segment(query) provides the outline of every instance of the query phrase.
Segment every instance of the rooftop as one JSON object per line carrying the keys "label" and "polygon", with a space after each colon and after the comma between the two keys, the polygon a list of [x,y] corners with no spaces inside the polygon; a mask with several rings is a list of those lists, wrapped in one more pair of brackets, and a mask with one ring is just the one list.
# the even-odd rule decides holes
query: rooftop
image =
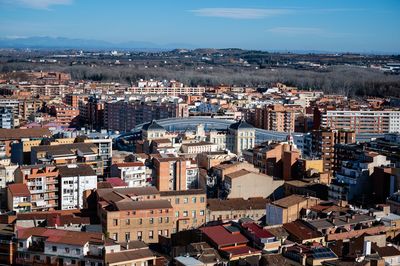
{"label": "rooftop", "polygon": [[218,226],[203,227],[199,229],[213,242],[218,246],[231,246],[231,245],[247,243],[248,239],[245,237],[239,232],[232,232],[228,230],[225,226],[221,225],[216,225]]}
{"label": "rooftop", "polygon": [[13,197],[28,197],[30,196],[30,192],[26,184],[18,183],[14,184],[10,184],[9,183],[8,188]]}

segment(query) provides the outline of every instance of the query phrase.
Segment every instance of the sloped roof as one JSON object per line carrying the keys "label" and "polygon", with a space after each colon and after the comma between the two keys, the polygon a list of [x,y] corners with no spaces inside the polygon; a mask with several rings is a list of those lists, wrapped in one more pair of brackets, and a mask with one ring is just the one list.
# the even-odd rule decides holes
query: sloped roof
{"label": "sloped roof", "polygon": [[153,119],[152,121],[143,125],[142,130],[147,130],[145,131],[154,130],[165,130],[165,128],[163,127],[155,121]]}
{"label": "sloped roof", "polygon": [[230,125],[229,128],[234,130],[243,129],[254,129],[254,126],[251,125],[244,120],[242,118],[241,120],[237,122]]}

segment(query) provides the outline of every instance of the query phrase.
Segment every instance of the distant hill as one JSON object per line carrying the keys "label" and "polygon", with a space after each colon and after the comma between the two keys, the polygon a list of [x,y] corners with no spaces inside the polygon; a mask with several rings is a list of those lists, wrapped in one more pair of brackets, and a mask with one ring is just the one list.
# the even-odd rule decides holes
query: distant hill
{"label": "distant hill", "polygon": [[156,50],[168,50],[176,48],[195,48],[188,44],[178,44],[180,43],[172,44],[160,45],[149,42],[139,42],[131,41],[133,42],[114,43],[103,41],[98,40],[76,39],[61,37],[49,37],[46,36],[42,37],[13,38],[0,38],[0,48],[21,48],[44,49],[119,49]]}

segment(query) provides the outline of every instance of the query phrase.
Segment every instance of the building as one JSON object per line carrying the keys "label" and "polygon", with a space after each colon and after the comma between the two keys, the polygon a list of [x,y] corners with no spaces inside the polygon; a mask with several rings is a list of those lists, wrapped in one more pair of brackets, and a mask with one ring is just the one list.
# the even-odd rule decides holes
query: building
{"label": "building", "polygon": [[238,155],[238,156],[242,155],[242,151],[244,150],[253,148],[255,145],[255,138],[256,140],[255,132],[255,128],[243,120],[237,122],[230,125],[228,129],[227,138],[227,149],[232,152]]}
{"label": "building", "polygon": [[147,187],[145,188],[120,188],[100,189],[96,190],[96,195],[98,204],[97,209],[97,213],[101,223],[104,233],[117,242],[125,242],[133,240],[139,240],[148,243],[158,243],[159,235],[169,237],[174,227],[174,210],[171,204],[168,200],[160,198],[160,194],[155,187]]}
{"label": "building", "polygon": [[187,117],[189,116],[187,104],[164,103],[142,102],[134,102],[119,101],[115,102],[106,102],[104,113],[104,124],[107,129],[127,132],[134,128],[136,125],[154,120],[173,117]]}
{"label": "building", "polygon": [[329,128],[336,130],[343,130],[354,131],[356,134],[361,133],[400,133],[400,111],[396,110],[324,110],[317,108],[315,108],[314,115],[314,123],[316,127]]}
{"label": "building", "polygon": [[58,166],[59,176],[60,176],[59,181],[60,192],[59,193],[60,198],[59,202],[60,206],[58,207],[62,210],[75,209],[82,209],[84,205],[84,195],[85,191],[92,190],[97,188],[97,176],[95,172],[89,165],[81,164],[69,164],[64,166]]}
{"label": "building", "polygon": [[335,145],[340,144],[347,144],[354,143],[356,139],[356,135],[354,131],[350,131],[327,129],[321,129],[312,131],[313,137],[312,148],[314,156],[323,160],[323,168],[324,172],[328,172],[332,174],[334,170],[335,156]]}
{"label": "building", "polygon": [[256,221],[261,221],[265,214],[265,209],[266,205],[269,201],[268,199],[260,198],[250,198],[246,200],[241,198],[237,198],[235,199],[229,199],[225,200],[217,199],[207,199],[207,214],[206,218],[207,222],[220,221],[224,222],[233,221],[237,221],[242,218],[250,218]]}
{"label": "building", "polygon": [[9,224],[0,224],[0,265],[11,265],[14,263],[16,248],[17,248],[16,244],[14,240],[15,237],[14,226]]}
{"label": "building", "polygon": [[190,189],[192,190],[178,191],[160,191],[160,198],[167,200],[171,203],[174,211],[174,219],[173,217],[174,225],[172,232],[174,233],[179,231],[198,228],[206,223],[206,193],[201,189]]}
{"label": "building", "polygon": [[318,204],[321,201],[317,198],[303,196],[297,195],[291,195],[284,198],[266,204],[266,225],[277,225],[282,224],[289,223],[298,219],[301,218],[301,212],[303,209],[307,209]]}
{"label": "building", "polygon": [[32,210],[31,195],[31,194],[26,184],[9,184],[7,190],[7,198],[8,208],[9,210],[14,211],[18,213],[23,212],[29,212]]}
{"label": "building", "polygon": [[181,145],[181,149],[182,153],[191,154],[197,154],[206,152],[207,153],[216,152],[218,149],[218,145],[213,143],[202,141],[198,142],[190,143],[185,143]]}
{"label": "building", "polygon": [[251,197],[259,197],[266,198],[277,192],[278,189],[283,185],[284,181],[280,180],[274,180],[273,177],[264,174],[251,172],[243,169],[229,174],[225,175],[223,196],[229,199],[232,198],[242,198],[247,199]]}
{"label": "building", "polygon": [[147,169],[143,162],[139,161],[134,162],[128,162],[113,164],[111,167],[111,176],[118,177],[126,183],[130,187],[142,187],[147,186],[151,184],[151,178]]}
{"label": "building", "polygon": [[266,229],[263,228],[259,225],[253,221],[245,219],[242,219],[240,225],[243,229],[243,233],[247,238],[251,240],[253,245],[259,249],[269,252],[278,252],[281,246],[280,240],[272,234]]}
{"label": "building", "polygon": [[0,128],[7,129],[15,128],[14,127],[14,121],[13,114],[11,110],[6,108],[0,108]]}
{"label": "building", "polygon": [[17,265],[97,265],[97,266],[104,265],[103,252],[105,242],[104,237],[101,233],[94,233],[53,229],[41,227],[30,228],[18,229],[16,238],[17,244],[17,255],[15,261]]}
{"label": "building", "polygon": [[32,204],[31,211],[45,211],[54,210],[59,207],[59,171],[56,166],[52,165],[30,165],[28,166],[21,166],[15,170],[15,182],[23,184],[27,187],[30,193],[31,197],[30,203]]}
{"label": "building", "polygon": [[168,155],[153,158],[153,163],[155,171],[154,179],[156,186],[159,191],[184,190],[190,189],[198,187],[199,171],[197,164],[193,160],[175,156],[166,154]]}
{"label": "building", "polygon": [[273,105],[269,105],[263,108],[256,108],[255,113],[255,126],[258,128],[262,128],[268,130],[276,131],[281,132],[295,132],[295,126],[296,116],[298,116],[303,109],[303,107],[295,105],[289,105],[275,104]]}
{"label": "building", "polygon": [[49,113],[55,117],[55,122],[59,123],[64,126],[68,127],[72,127],[78,123],[76,122],[78,122],[76,118],[79,114],[79,109],[75,107],[69,106],[65,104],[61,104],[55,105],[55,104],[51,106],[50,107]]}

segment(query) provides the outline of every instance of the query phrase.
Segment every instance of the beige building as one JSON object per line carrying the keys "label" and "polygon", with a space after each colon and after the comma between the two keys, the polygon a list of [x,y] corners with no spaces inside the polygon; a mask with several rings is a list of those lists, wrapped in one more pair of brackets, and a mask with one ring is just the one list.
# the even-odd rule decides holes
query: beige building
{"label": "beige building", "polygon": [[159,235],[169,237],[174,226],[173,213],[173,208],[171,204],[168,200],[160,198],[160,195],[156,188],[152,187],[144,188],[127,188],[99,189],[96,191],[98,202],[97,211],[104,233],[117,242],[126,242],[132,240],[140,240],[149,243],[157,243]]}
{"label": "beige building", "polygon": [[267,204],[266,209],[266,223],[269,225],[273,225],[284,224],[292,222],[300,218],[302,209],[306,209],[319,204],[320,200],[318,198],[308,197],[297,195],[291,195],[281,199]]}
{"label": "beige building", "polygon": [[228,198],[242,198],[247,199],[250,197],[261,197],[265,198],[270,196],[272,194],[280,187],[285,183],[281,180],[274,180],[273,177],[260,173],[256,173],[243,169],[238,171],[231,173],[225,176],[224,185],[224,196]]}
{"label": "beige building", "polygon": [[228,130],[227,141],[227,148],[231,151],[239,156],[241,155],[243,150],[250,149],[254,147],[256,138],[255,133],[255,128],[243,120],[242,120],[230,125]]}
{"label": "beige building", "polygon": [[192,190],[180,191],[166,191],[160,192],[161,199],[164,199],[169,201],[174,209],[173,226],[172,232],[174,233],[178,231],[197,228],[205,224],[206,220],[206,193],[201,189],[190,189]]}

